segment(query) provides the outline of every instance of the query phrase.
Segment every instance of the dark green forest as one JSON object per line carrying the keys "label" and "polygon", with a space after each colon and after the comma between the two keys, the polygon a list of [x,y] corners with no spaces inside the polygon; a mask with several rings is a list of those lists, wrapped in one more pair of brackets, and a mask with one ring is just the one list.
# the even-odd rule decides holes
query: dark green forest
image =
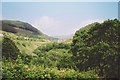
{"label": "dark green forest", "polygon": [[73,38],[73,42],[71,46],[71,51],[73,55],[73,59],[75,63],[76,61],[76,65],[78,69],[84,71],[91,70],[95,70],[98,74],[99,76],[104,77],[111,78],[120,76],[119,71],[119,56],[120,58],[119,51],[119,39],[118,41],[119,35],[120,25],[120,21],[116,19],[112,20],[109,20],[105,21],[102,23],[94,23],[89,26],[91,26],[90,29],[87,30],[87,27],[76,32],[74,37]]}
{"label": "dark green forest", "polygon": [[[114,79],[119,79],[120,73],[120,64],[119,60],[120,56],[119,52],[120,52],[119,46],[120,22],[118,19],[113,19],[109,20],[109,19],[101,23],[96,22],[88,25],[82,28],[81,28],[74,34],[73,39],[70,40],[72,42],[68,42],[69,40],[64,42],[57,42],[57,41],[46,38],[32,37],[30,35],[27,40],[25,39],[26,35],[19,35],[15,33],[6,31],[1,31],[1,33],[5,36],[1,37],[2,42],[0,41],[2,45],[2,62],[1,60],[2,66],[2,73],[3,79],[12,80],[10,79],[17,80],[27,80],[25,79],[32,80],[61,80],[100,80],[105,79],[103,80]],[[33,49],[33,46],[36,47],[34,50],[30,50]],[[11,24],[6,24],[11,26]],[[13,24],[15,23],[10,22]],[[1,26],[4,27],[5,25]],[[30,34],[33,36],[32,33]]]}

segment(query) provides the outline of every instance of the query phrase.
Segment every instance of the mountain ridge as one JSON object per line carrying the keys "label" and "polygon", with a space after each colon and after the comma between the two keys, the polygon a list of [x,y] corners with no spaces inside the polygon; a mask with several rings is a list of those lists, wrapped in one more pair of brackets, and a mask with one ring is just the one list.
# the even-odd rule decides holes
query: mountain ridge
{"label": "mountain ridge", "polygon": [[2,31],[4,31],[16,34],[16,35],[20,35],[21,37],[21,35],[27,37],[43,38],[53,40],[58,38],[54,38],[47,35],[43,33],[39,30],[30,24],[26,22],[15,20],[0,20],[0,24],[2,25]]}

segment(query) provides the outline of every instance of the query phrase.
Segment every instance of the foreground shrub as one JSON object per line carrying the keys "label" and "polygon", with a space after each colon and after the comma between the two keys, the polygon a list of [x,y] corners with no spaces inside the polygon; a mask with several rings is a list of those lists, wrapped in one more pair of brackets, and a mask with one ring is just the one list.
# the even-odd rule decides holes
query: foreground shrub
{"label": "foreground shrub", "polygon": [[60,71],[57,67],[51,68],[46,67],[43,65],[39,66],[39,65],[28,64],[30,65],[24,64],[24,63],[20,57],[18,55],[18,59],[17,60],[13,62],[9,60],[3,60],[2,64],[3,74],[3,78],[11,79],[22,80],[30,78],[33,79],[45,79],[52,80],[56,79],[54,80],[58,79],[56,80],[67,79],[74,79],[72,80],[76,79],[89,78],[97,78],[98,76],[93,71],[87,72],[80,72],[73,69],[65,68],[61,68]]}

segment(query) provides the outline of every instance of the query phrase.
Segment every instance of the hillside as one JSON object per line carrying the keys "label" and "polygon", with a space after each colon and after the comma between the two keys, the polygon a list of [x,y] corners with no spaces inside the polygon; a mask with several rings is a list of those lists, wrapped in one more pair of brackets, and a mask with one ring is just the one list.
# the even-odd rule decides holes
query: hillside
{"label": "hillside", "polygon": [[20,21],[8,20],[2,20],[0,23],[2,22],[2,30],[8,32],[13,33],[19,36],[24,36],[29,37],[40,38],[53,39],[55,39],[44,34],[40,31],[34,27],[30,24],[25,22]]}
{"label": "hillside", "polygon": [[2,31],[0,31],[0,34],[4,34],[3,40],[5,37],[6,37],[13,41],[13,43],[17,46],[20,51],[21,55],[22,54],[35,55],[31,53],[33,52],[33,51],[39,46],[43,44],[51,42],[50,40],[46,39],[43,38],[43,39],[36,38],[30,37],[29,38],[24,36],[19,36],[13,33]]}
{"label": "hillside", "polygon": [[120,21],[116,19],[112,20],[109,20],[109,19],[101,23],[96,22],[88,25],[80,29],[74,34],[73,39],[71,39],[64,41],[57,42],[53,40],[43,39],[45,38],[39,39],[41,38],[28,37],[28,39],[24,36],[16,34],[18,33],[13,33],[4,31],[0,31],[0,33],[4,34],[4,38],[2,35],[1,37],[1,41],[3,37],[3,41],[4,42],[0,41],[3,45],[3,50],[4,52],[2,60],[3,78],[14,78],[18,80],[25,80],[26,78],[35,79],[39,79],[60,80],[67,80],[65,79],[73,80],[77,80],[75,79],[82,80],[94,80],[98,79],[103,80],[103,79],[107,80],[108,79],[112,80],[114,78],[118,80],[119,76],[120,69],[119,56],[120,58],[119,52],[119,48],[118,41],[119,35],[120,25]]}
{"label": "hillside", "polygon": [[6,37],[13,41],[13,43],[17,46],[20,51],[21,54],[34,55],[32,52],[39,46],[43,44],[51,42],[51,40],[57,40],[57,38],[54,38],[46,35],[39,31],[38,29],[34,28],[31,24],[24,22],[20,21],[6,20],[1,20],[0,24],[1,22],[2,24],[2,30],[0,30],[0,33],[4,35],[4,37]]}
{"label": "hillside", "polygon": [[[29,40],[24,39],[19,39],[20,36],[16,36],[15,34],[7,32],[2,31],[2,33],[3,33],[9,36],[7,36],[2,37],[4,38],[2,43],[3,45],[3,54],[2,63],[3,75],[2,73],[3,78],[7,79],[11,79],[11,78],[19,80],[32,79],[37,79],[44,80],[42,79],[57,80],[55,79],[59,80],[67,78],[71,79],[78,78],[86,78],[86,76],[88,76],[87,78],[94,78],[99,77],[92,71],[84,72],[80,72],[73,69],[72,66],[74,66],[74,65],[71,58],[72,54],[69,53],[70,46],[69,43],[57,43],[50,41],[46,41],[46,39],[42,39],[35,40],[34,38],[30,38]],[[20,53],[19,51],[20,49]]]}
{"label": "hillside", "polygon": [[[90,79],[91,78],[97,77],[97,75],[90,71],[86,72],[80,72],[70,68],[74,65],[73,64],[71,58],[72,55],[69,53],[69,49],[70,47],[69,43],[54,43],[54,41],[52,41],[45,39],[41,39],[37,38],[29,37],[29,39],[25,39],[25,36],[19,36],[13,33],[4,31],[0,31],[0,34],[4,34],[4,36],[0,37],[4,40],[2,41],[1,42],[3,47],[2,50],[3,51],[2,60],[3,78],[8,78],[6,79],[14,78],[18,80],[25,80],[26,78],[41,79],[48,79],[52,80],[56,79],[60,80],[66,78],[85,78],[87,74],[88,75]],[[92,75],[90,74],[93,73]]]}

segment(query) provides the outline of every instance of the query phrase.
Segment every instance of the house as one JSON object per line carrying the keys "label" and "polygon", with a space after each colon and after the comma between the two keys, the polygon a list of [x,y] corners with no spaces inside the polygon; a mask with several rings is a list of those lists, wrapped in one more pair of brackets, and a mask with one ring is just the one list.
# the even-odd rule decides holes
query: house
{"label": "house", "polygon": [[0,37],[3,37],[4,35],[0,33]]}

